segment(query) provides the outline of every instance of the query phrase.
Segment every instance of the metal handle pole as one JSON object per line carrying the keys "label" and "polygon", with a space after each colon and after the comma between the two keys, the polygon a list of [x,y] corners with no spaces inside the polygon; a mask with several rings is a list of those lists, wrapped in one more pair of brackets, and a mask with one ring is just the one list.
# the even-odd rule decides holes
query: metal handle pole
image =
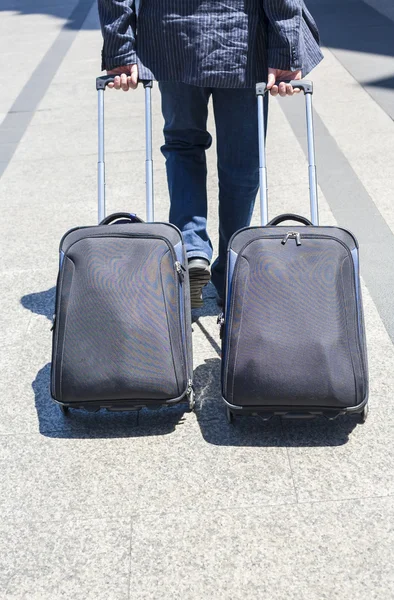
{"label": "metal handle pole", "polygon": [[153,168],[152,145],[152,118],[151,95],[151,86],[147,85],[145,88],[145,106],[146,128],[146,206],[147,222],[154,222],[154,202],[153,179]]}
{"label": "metal handle pole", "polygon": [[106,212],[105,201],[105,172],[104,149],[104,89],[99,89],[98,92],[98,222],[100,223],[105,217]]}
{"label": "metal handle pole", "polygon": [[308,151],[309,175],[310,206],[311,208],[311,220],[314,225],[319,226],[318,207],[318,200],[317,179],[315,157],[314,134],[312,100],[312,93],[305,93],[306,107],[306,119],[307,129]]}
{"label": "metal handle pole", "polygon": [[266,165],[265,144],[265,129],[264,106],[264,95],[257,95],[258,105],[258,125],[259,147],[259,172],[260,194],[260,213],[262,226],[266,225],[268,221],[268,196],[267,173]]}

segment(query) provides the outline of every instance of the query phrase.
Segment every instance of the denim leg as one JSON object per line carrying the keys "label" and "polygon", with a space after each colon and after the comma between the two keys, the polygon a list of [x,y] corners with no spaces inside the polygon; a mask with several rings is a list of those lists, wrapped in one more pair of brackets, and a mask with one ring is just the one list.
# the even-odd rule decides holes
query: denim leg
{"label": "denim leg", "polygon": [[[220,296],[224,297],[226,254],[229,241],[232,235],[240,229],[250,225],[256,196],[259,186],[259,161],[258,136],[257,103],[255,89],[251,88],[239,89],[217,89],[213,90],[213,102],[217,139],[219,190],[219,246],[218,257],[212,266],[212,280]],[[265,109],[267,115],[268,101],[267,95]]]}
{"label": "denim leg", "polygon": [[161,148],[162,152],[166,159],[167,176],[170,199],[170,210],[169,221],[180,229],[183,235],[188,257],[204,257],[211,261],[212,255],[212,245],[208,236],[206,227],[207,221],[207,192],[206,187],[207,171],[205,151],[211,146],[212,139],[206,128],[208,109],[208,103],[211,92],[210,88],[202,88],[181,83],[169,82],[161,82],[160,87],[162,98],[162,111],[165,122],[164,131],[165,144]]}

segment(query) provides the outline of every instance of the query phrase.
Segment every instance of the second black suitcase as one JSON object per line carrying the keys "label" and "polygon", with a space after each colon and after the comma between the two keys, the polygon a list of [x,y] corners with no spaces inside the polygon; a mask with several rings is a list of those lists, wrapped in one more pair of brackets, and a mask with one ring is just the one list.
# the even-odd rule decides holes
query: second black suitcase
{"label": "second black suitcase", "polygon": [[[60,266],[56,294],[56,309],[54,318],[51,381],[51,395],[65,413],[70,408],[129,410],[144,407],[153,408],[185,401],[193,408],[191,317],[186,253],[181,234],[177,228],[167,223],[142,222],[133,215],[118,214],[105,218],[104,159],[104,90],[111,77],[102,77],[97,80],[99,99],[99,225],[72,229],[64,236],[60,245]],[[147,158],[147,205],[148,221],[153,221],[153,194],[151,120],[151,82],[145,84],[146,104]]]}
{"label": "second black suitcase", "polygon": [[[259,414],[267,418],[273,415],[293,417],[308,417],[323,415],[332,418],[344,413],[361,413],[362,422],[367,417],[368,377],[367,360],[359,269],[358,243],[353,234],[343,228],[318,226],[317,186],[315,172],[312,108],[312,83],[301,81],[292,84],[303,89],[306,101],[307,115],[311,220],[292,214],[282,215],[267,223],[267,200],[263,113],[263,96],[266,91],[266,84],[258,84],[257,90],[259,112],[260,182],[262,227],[249,227],[237,232],[230,241],[228,250],[227,279],[224,314],[220,319],[222,326],[222,393],[230,422],[235,414]],[[297,221],[305,226],[279,226],[287,220]]]}

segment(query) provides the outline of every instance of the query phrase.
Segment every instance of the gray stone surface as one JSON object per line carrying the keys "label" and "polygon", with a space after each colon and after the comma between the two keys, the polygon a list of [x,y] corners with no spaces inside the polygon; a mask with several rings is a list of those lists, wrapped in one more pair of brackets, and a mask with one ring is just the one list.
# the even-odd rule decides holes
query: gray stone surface
{"label": "gray stone surface", "polygon": [[359,501],[310,503],[294,506],[256,507],[245,509],[236,507],[231,511],[210,511],[199,504],[190,512],[173,511],[164,515],[140,515],[133,526],[134,538],[131,567],[133,573],[144,574],[131,578],[130,597],[156,599],[158,588],[162,597],[186,600],[211,597],[220,600],[241,600],[245,598],[269,598],[275,600],[329,600],[339,598],[386,600],[394,594],[394,581],[391,558],[394,530],[387,526],[387,520],[392,520],[394,507],[392,498]]}
{"label": "gray stone surface", "polygon": [[391,407],[379,407],[379,398],[375,398],[375,407],[371,408],[369,417],[365,425],[356,425],[357,417],[346,417],[334,422],[320,421],[300,423],[284,422],[283,426],[298,502],[311,501],[354,499],[369,497],[394,496],[394,479],[393,420],[394,412]]}
{"label": "gray stone surface", "polygon": [[[369,197],[368,209],[356,216],[364,229],[370,228],[373,214],[374,234],[383,245],[362,244],[362,274],[370,369],[370,415],[366,425],[357,425],[357,417],[307,422],[237,418],[231,427],[227,424],[220,389],[220,343],[216,321],[219,310],[212,285],[204,290],[204,308],[193,312],[194,375],[197,401],[195,414],[181,406],[156,412],[120,413],[72,411],[66,419],[50,398],[51,317],[53,313],[59,239],[69,227],[96,224],[96,101],[94,78],[98,75],[101,40],[95,6],[78,31],[78,10],[85,10],[91,0],[38,0],[34,5],[27,0],[0,8],[0,51],[6,65],[0,108],[2,148],[6,148],[1,167],[0,272],[1,311],[0,320],[0,598],[47,600],[148,598],[286,600],[386,600],[394,595],[391,549],[393,544],[393,432],[394,346],[389,334],[394,290],[390,283],[377,292],[366,275],[375,269],[384,275],[383,258],[394,231],[391,166],[394,158],[394,122],[327,48],[325,62],[313,73],[318,126],[321,223],[343,224],[344,210],[339,210],[335,192],[339,175],[331,173],[333,148],[337,164],[349,164],[353,178],[342,182],[352,198],[358,189]],[[141,89],[132,94],[106,92],[107,209],[145,213],[144,166],[144,95]],[[270,215],[287,211],[309,213],[307,167],[302,147],[303,117],[285,118],[300,101],[271,102],[268,145]],[[159,95],[156,87],[153,94],[156,219],[165,220],[169,212],[163,155]],[[217,187],[214,143],[208,157],[209,232],[217,248]],[[47,76],[33,97],[22,91],[36,68]],[[379,74],[389,76],[390,56],[379,61]],[[343,9],[357,11],[362,0],[354,0]],[[56,56],[46,54],[56,40]],[[257,204],[252,223],[260,223]],[[14,106],[32,113],[8,112]],[[379,295],[383,295],[387,312],[382,311]],[[11,161],[8,145],[17,147]],[[356,197],[350,206],[362,211]],[[341,80],[341,94],[332,94]],[[42,94],[38,106],[28,105]],[[29,53],[23,62],[22,43]],[[212,115],[207,126],[214,135]]]}
{"label": "gray stone surface", "polygon": [[129,600],[130,545],[131,523],[130,517],[110,518],[103,519],[77,520],[50,520],[35,522],[28,519],[23,523],[16,523],[12,521],[3,522],[0,526],[0,598],[10,600],[19,600],[27,598],[34,600],[50,600],[64,598],[74,598],[78,600]]}

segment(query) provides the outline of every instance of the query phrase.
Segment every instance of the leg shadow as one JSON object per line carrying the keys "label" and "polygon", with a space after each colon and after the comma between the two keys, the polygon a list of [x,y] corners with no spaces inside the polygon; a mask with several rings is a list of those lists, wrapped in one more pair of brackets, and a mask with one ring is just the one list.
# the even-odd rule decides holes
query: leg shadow
{"label": "leg shadow", "polygon": [[223,310],[218,306],[216,298],[217,296],[216,289],[210,281],[203,289],[203,299],[204,303],[202,307],[197,309],[192,309],[192,319],[193,323],[201,317],[211,316],[215,316],[219,315]]}

